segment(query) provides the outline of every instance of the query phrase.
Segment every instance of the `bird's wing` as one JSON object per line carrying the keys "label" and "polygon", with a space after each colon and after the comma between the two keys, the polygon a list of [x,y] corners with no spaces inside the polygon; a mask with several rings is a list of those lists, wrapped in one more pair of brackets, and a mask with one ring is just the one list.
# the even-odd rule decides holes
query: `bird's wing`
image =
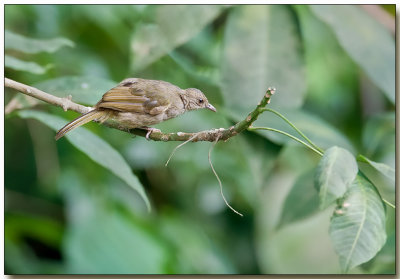
{"label": "bird's wing", "polygon": [[170,104],[167,98],[165,98],[161,92],[148,92],[148,90],[139,84],[135,83],[124,83],[126,84],[121,84],[111,89],[103,95],[102,100],[95,106],[98,108],[103,108],[115,110],[123,112],[144,113],[152,115],[156,115],[162,113],[169,108]]}

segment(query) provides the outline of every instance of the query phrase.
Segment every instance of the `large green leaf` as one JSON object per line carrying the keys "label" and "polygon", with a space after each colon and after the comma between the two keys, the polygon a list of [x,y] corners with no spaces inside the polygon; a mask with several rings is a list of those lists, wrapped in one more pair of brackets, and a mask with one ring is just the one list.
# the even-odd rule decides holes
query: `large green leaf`
{"label": "large green leaf", "polygon": [[343,271],[347,272],[348,270],[369,260],[374,257],[384,244],[386,240],[385,221],[385,210],[383,204],[379,195],[374,187],[362,174],[358,174],[356,178],[337,207],[331,220],[329,232],[336,252],[339,256],[339,260]]}
{"label": "large green leaf", "polygon": [[44,67],[34,62],[30,62],[24,61],[14,57],[5,54],[4,59],[5,57],[4,65],[5,67],[10,68],[14,70],[21,71],[29,72],[35,74],[43,74],[48,70],[50,66],[48,65]]}
{"label": "large green leaf", "polygon": [[[135,175],[134,176],[129,166],[123,157],[115,149],[102,139],[91,132],[83,128],[79,128],[67,134],[66,137],[74,146],[83,152],[100,165],[109,170],[123,180],[131,187],[138,192],[145,202],[149,210],[150,208],[150,203],[141,184]],[[20,111],[19,115],[24,118],[33,118],[40,121],[56,131],[65,125],[66,121],[59,117],[38,111],[31,111],[28,110],[24,111]]]}
{"label": "large green leaf", "polygon": [[225,6],[217,5],[161,5],[156,8],[154,16],[154,23],[148,24],[143,24],[138,26],[132,38],[131,49],[133,56],[133,69],[136,71],[143,69],[175,48],[185,43],[202,30],[204,27],[218,16]]}
{"label": "large green leaf", "polygon": [[295,16],[288,6],[278,5],[266,6],[245,5],[236,7],[230,13],[226,27],[222,65],[222,77],[221,84],[226,106],[237,114],[243,117],[256,106],[269,86],[275,86],[280,93],[275,95],[271,105],[281,107],[298,107],[302,105],[306,87],[302,52],[300,39]]}
{"label": "large green leaf", "polygon": [[26,37],[12,32],[5,29],[5,49],[12,49],[20,51],[26,53],[33,53],[31,54],[42,52],[48,52],[52,53],[65,46],[74,47],[74,43],[69,40],[64,38],[42,39],[35,39]]}
{"label": "large green leaf", "polygon": [[78,225],[71,226],[67,233],[65,248],[69,271],[73,273],[86,274],[149,274],[166,273],[165,264],[168,254],[164,246],[151,235],[147,231],[140,223],[121,215],[119,212],[111,211],[108,209],[100,209],[97,207],[85,220]]}
{"label": "large green leaf", "polygon": [[167,260],[169,256],[165,243],[148,224],[123,210],[118,210],[117,206],[111,202],[112,197],[108,197],[100,191],[92,192],[88,187],[84,187],[79,177],[75,172],[67,170],[60,176],[59,185],[66,199],[68,227],[65,233],[63,250],[68,273],[93,274],[132,274],[165,273]]}
{"label": "large green leaf", "polygon": [[282,226],[286,224],[304,219],[314,213],[318,211],[318,195],[316,190],[315,190],[313,181],[314,175],[314,171],[308,171],[299,177],[296,182],[291,189],[285,200],[280,220],[279,226]]}
{"label": "large green leaf", "polygon": [[324,209],[333,203],[337,199],[343,196],[356,176],[358,171],[356,160],[352,154],[345,149],[335,146],[334,146],[326,150],[316,170],[315,177],[315,185],[319,192],[320,202],[320,208]]}
{"label": "large green leaf", "polygon": [[352,5],[314,5],[310,8],[315,14],[319,18],[330,26],[335,33],[339,42],[348,53],[353,60],[365,71],[368,76],[386,95],[391,102],[395,103],[395,42],[388,30],[359,7]]}

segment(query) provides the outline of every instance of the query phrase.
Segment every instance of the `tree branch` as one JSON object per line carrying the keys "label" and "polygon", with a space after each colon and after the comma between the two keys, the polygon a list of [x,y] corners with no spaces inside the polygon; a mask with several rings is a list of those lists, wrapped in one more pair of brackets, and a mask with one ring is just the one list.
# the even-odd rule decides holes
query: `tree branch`
{"label": "tree branch", "polygon": [[[253,122],[257,120],[258,116],[265,111],[264,109],[266,105],[270,103],[270,99],[277,89],[269,87],[266,93],[253,111],[249,113],[247,117],[243,120],[228,128],[223,128],[207,130],[194,133],[186,133],[182,132],[172,133],[165,133],[154,131],[150,134],[148,138],[155,141],[186,141],[193,138],[192,142],[203,141],[208,141],[213,142],[219,140],[225,141],[247,129],[251,126]],[[71,110],[82,114],[89,112],[92,108],[81,105],[73,102],[71,96],[64,98],[57,97],[33,87],[5,78],[5,87],[14,89],[22,93],[50,104],[61,107],[66,111]],[[147,130],[141,129],[128,129],[113,121],[107,121],[103,124],[109,127],[140,136],[145,137],[147,133]]]}
{"label": "tree branch", "polygon": [[89,112],[92,108],[75,103],[71,101],[72,97],[71,95],[66,98],[62,98],[52,95],[33,87],[23,84],[7,78],[5,78],[5,87],[12,88],[22,93],[50,104],[61,107],[66,111],[68,110],[72,110],[82,114]]}

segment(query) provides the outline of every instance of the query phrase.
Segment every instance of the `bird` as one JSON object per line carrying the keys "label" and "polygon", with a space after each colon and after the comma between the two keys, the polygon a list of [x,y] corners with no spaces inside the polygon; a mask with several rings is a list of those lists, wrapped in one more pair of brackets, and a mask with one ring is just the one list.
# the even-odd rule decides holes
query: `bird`
{"label": "bird", "polygon": [[115,87],[109,90],[104,94],[99,102],[95,105],[91,111],[78,117],[67,124],[57,132],[55,139],[58,140],[72,130],[93,120],[102,123],[110,118],[128,129],[139,128],[147,130],[146,138],[149,139],[149,135],[154,131],[159,129],[148,127],[178,116],[188,111],[206,108],[216,113],[215,107],[210,104],[203,92],[198,89],[194,88],[183,89],[166,81],[137,78],[127,78],[122,81]]}

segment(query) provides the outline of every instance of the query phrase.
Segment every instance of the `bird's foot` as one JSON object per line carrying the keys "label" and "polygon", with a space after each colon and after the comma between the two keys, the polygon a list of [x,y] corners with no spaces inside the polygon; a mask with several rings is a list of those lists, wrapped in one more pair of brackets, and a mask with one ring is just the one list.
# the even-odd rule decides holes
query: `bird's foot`
{"label": "bird's foot", "polygon": [[149,137],[151,134],[151,133],[155,132],[159,132],[160,134],[161,130],[160,129],[149,127],[144,127],[145,130],[147,130],[147,133],[145,137],[147,140],[150,140]]}

